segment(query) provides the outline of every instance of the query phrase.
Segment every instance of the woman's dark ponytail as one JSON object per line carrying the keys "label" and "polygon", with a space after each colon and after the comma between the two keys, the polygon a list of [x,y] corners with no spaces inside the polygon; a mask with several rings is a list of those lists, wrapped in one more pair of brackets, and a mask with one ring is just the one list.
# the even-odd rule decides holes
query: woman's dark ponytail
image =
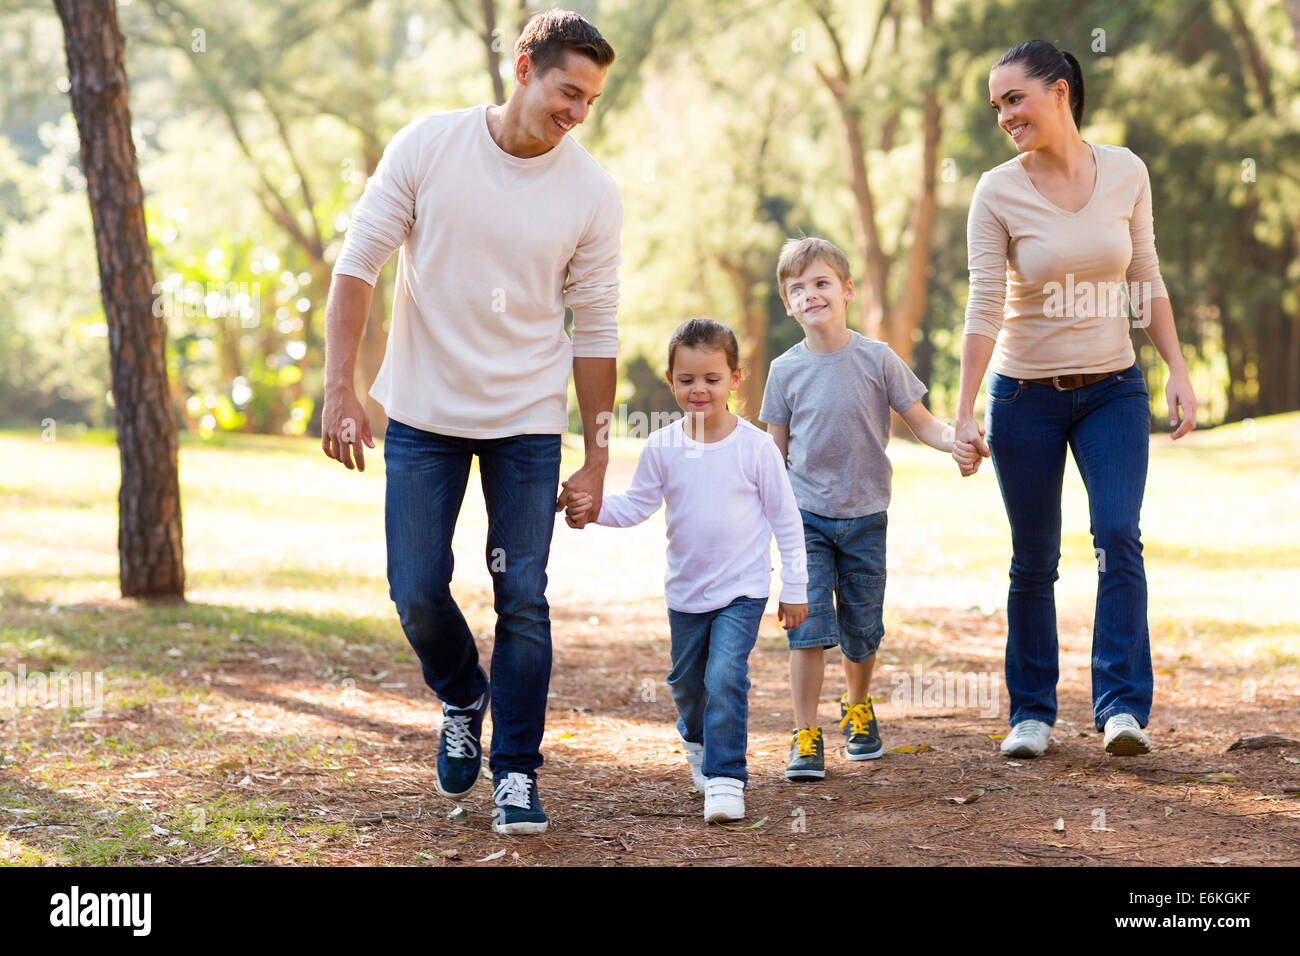
{"label": "woman's dark ponytail", "polygon": [[1048,86],[1060,79],[1066,79],[1069,89],[1069,105],[1076,127],[1081,129],[1085,103],[1084,82],[1080,63],[1071,53],[1060,51],[1053,44],[1040,40],[1033,40],[1016,45],[1006,51],[995,63],[995,67],[1019,63],[1023,64],[1026,77],[1042,79]]}
{"label": "woman's dark ponytail", "polygon": [[1071,75],[1067,80],[1069,84],[1069,98],[1072,115],[1077,128],[1081,129],[1085,103],[1085,93],[1083,77],[1080,63],[1072,54],[1066,51],[1062,51],[1062,55],[1071,69]]}

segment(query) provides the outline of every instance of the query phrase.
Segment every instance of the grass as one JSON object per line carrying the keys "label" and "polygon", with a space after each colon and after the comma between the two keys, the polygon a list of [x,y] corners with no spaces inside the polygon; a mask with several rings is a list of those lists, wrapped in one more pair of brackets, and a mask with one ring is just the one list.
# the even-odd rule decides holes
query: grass
{"label": "grass", "polygon": [[[429,705],[420,687],[389,685],[393,664],[414,662],[388,601],[383,534],[383,460],[377,449],[362,475],[327,461],[314,441],[229,435],[219,442],[183,441],[180,457],[188,589],[185,605],[155,605],[118,599],[116,541],[117,449],[98,432],[43,442],[38,433],[0,432],[0,455],[11,464],[0,480],[0,671],[87,671],[104,676],[103,715],[92,718],[84,707],[0,711],[0,862],[10,864],[321,863],[366,839],[336,808],[319,812],[240,788],[245,776],[282,783],[320,774],[342,795],[401,774],[366,728],[382,725],[387,733],[428,733],[402,709],[353,715],[336,702],[358,694],[380,706],[394,695]],[[1300,413],[1215,429],[1174,444],[1165,436],[1154,438],[1143,520],[1153,646],[1160,657],[1204,663],[1254,689],[1294,681],[1300,666],[1300,604],[1295,598],[1300,512]],[[928,608],[1000,608],[1004,602],[1010,537],[991,467],[963,482],[947,457],[921,446],[895,441],[887,624],[925,621]],[[662,515],[635,532],[577,535],[559,526],[552,561],[552,602],[557,619],[598,620],[605,606],[654,594],[662,579]],[[1062,618],[1090,619],[1097,576],[1082,485],[1072,465],[1067,469],[1059,608]],[[487,521],[473,476],[455,541],[458,597],[477,632],[491,627],[491,592],[481,549]],[[619,443],[608,488],[619,491],[629,482],[637,444]],[[274,694],[230,684],[241,673],[279,678]],[[267,715],[273,711],[312,718],[322,730],[293,729]],[[565,474],[580,464],[580,446],[565,449]],[[441,865],[440,858],[417,852],[408,862]]]}

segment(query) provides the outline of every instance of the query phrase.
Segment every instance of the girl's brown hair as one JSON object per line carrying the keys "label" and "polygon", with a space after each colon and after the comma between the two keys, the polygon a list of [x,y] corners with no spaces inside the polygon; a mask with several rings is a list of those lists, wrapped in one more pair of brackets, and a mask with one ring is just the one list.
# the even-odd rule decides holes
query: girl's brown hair
{"label": "girl's brown hair", "polygon": [[719,322],[704,318],[696,318],[684,322],[678,326],[670,340],[668,348],[668,374],[672,375],[676,350],[680,346],[724,351],[729,369],[734,372],[739,369],[739,352],[737,339],[731,329]]}

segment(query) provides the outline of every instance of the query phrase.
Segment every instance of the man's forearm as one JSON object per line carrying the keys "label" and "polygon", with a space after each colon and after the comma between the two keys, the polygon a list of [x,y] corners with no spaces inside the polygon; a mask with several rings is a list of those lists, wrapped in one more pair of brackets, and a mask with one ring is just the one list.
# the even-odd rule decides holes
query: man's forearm
{"label": "man's forearm", "polygon": [[[615,358],[599,358],[579,357],[573,359],[573,378],[581,419],[586,459],[588,463],[608,463],[608,426],[612,418],[617,379],[617,367]],[[601,423],[607,424],[602,439]]]}
{"label": "man's forearm", "polygon": [[347,275],[337,275],[332,278],[326,308],[325,389],[327,393],[339,389],[354,391],[354,378],[355,364],[360,342],[364,333],[374,288],[362,279]]}

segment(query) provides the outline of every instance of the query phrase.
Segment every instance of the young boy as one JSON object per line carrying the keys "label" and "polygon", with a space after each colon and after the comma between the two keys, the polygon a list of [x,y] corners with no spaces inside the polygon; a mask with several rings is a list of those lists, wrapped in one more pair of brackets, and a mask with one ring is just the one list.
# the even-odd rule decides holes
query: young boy
{"label": "young boy", "polygon": [[[806,338],[771,363],[760,416],[784,456],[804,524],[809,579],[807,620],[788,632],[795,723],[786,775],[791,781],[825,777],[823,742],[817,712],[824,674],[824,647],[841,647],[847,690],[840,703],[840,725],[846,735],[845,756],[852,761],[878,758],[884,751],[868,690],[876,652],[883,634],[882,607],[886,576],[885,541],[892,468],[886,453],[892,407],[924,444],[953,453],[953,428],[935,419],[919,400],[928,389],[889,346],[847,329],[845,313],[855,293],[845,253],[824,238],[787,239],[777,267],[778,286],[787,311],[802,327]],[[962,445],[954,456],[965,471],[973,466],[973,450]]]}

